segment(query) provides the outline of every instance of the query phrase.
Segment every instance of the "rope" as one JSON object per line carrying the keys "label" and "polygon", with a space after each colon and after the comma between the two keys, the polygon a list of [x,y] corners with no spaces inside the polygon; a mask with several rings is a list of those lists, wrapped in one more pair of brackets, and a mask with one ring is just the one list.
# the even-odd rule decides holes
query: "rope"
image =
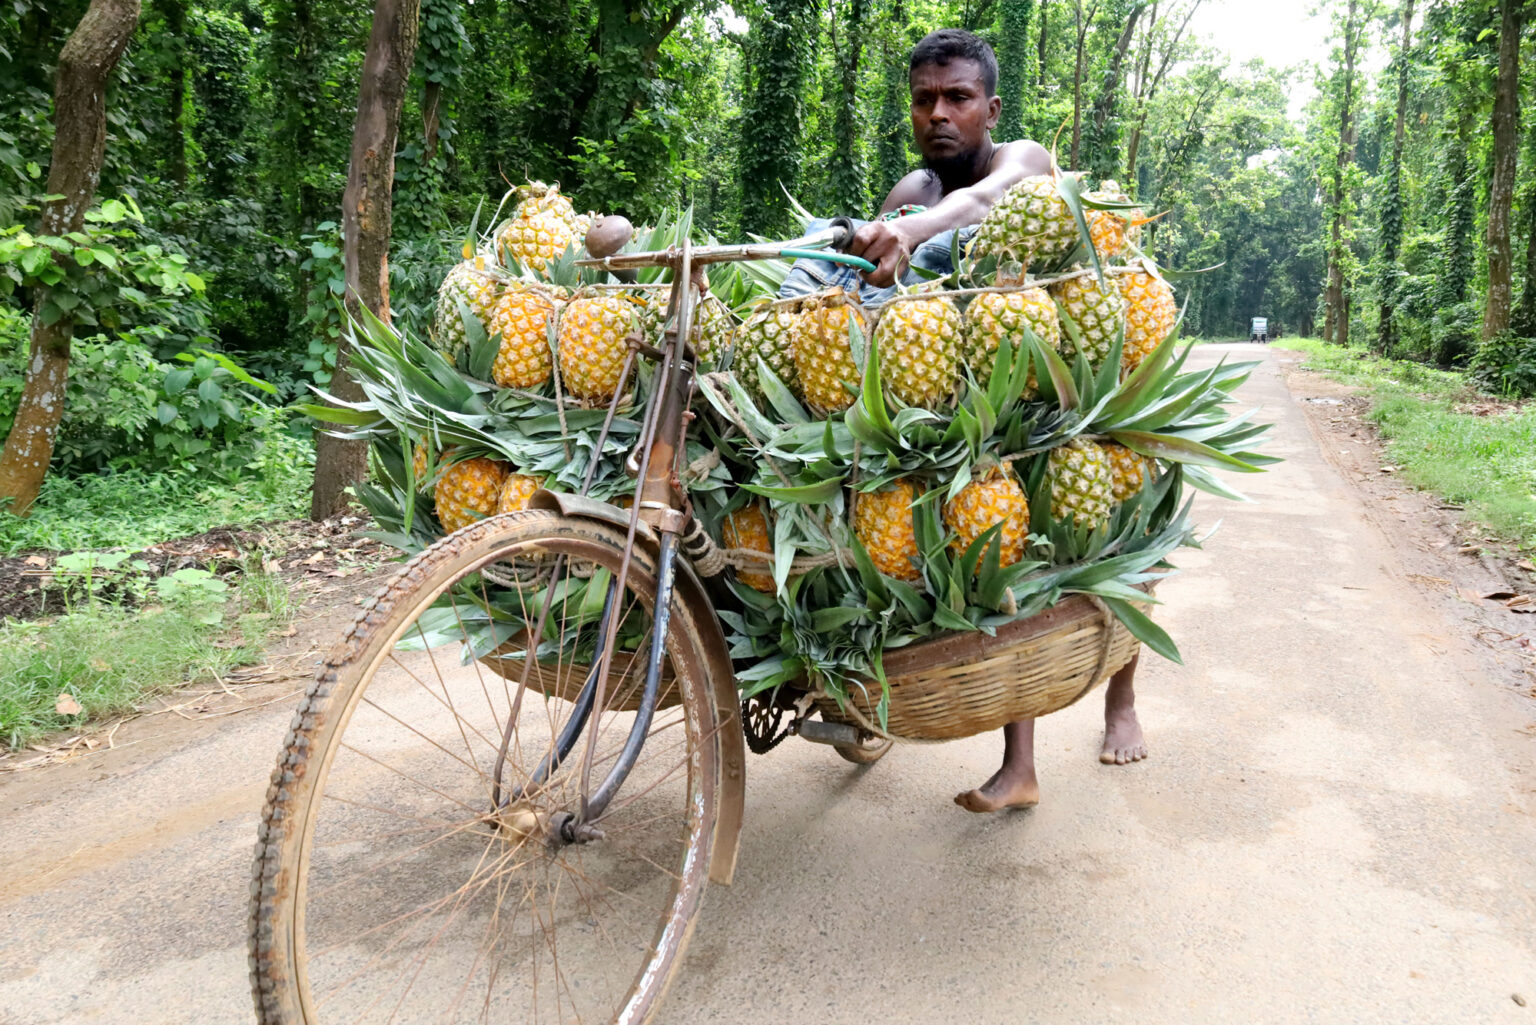
{"label": "rope", "polygon": [[1115,620],[1112,612],[1098,596],[1091,594],[1083,594],[1102,617],[1102,629],[1103,641],[1093,674],[1090,678],[1089,687],[1097,686],[1106,672],[1114,633],[1113,627]]}

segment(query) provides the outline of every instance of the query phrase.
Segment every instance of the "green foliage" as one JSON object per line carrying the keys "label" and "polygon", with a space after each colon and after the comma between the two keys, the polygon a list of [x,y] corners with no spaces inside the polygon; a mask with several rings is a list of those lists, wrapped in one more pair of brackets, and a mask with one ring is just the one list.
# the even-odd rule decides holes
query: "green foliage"
{"label": "green foliage", "polygon": [[39,499],[28,518],[0,517],[0,554],[10,555],[29,550],[69,551],[92,548],[125,547],[136,550],[177,537],[204,532],[212,528],[302,517],[307,513],[313,452],[308,443],[296,441],[262,450],[260,464],[250,476],[230,481],[211,480],[194,467],[151,473],[135,470],[71,477],[55,474],[45,479]]}
{"label": "green foliage", "polygon": [[[261,659],[264,636],[287,619],[287,603],[280,584],[257,569],[231,598],[228,584],[205,569],[189,567],[151,581],[146,563],[119,553],[82,553],[57,560],[55,585],[75,594],[75,607],[52,621],[0,623],[0,748],[20,748],[49,732],[132,711],[142,700],[208,675],[218,676]],[[127,605],[106,600],[105,592],[129,599]],[[137,610],[129,606],[150,599],[158,604]]]}
{"label": "green foliage", "polygon": [[1471,400],[1486,404],[1486,398],[1471,390],[1462,374],[1428,368],[1416,362],[1378,358],[1361,349],[1326,346],[1314,340],[1288,339],[1278,344],[1309,353],[1308,365],[1366,389],[1374,418],[1388,442],[1388,454],[1404,479],[1466,509],[1467,516],[1492,535],[1527,550],[1536,549],[1536,503],[1531,500],[1532,481],[1536,479],[1536,404],[1491,415],[1462,411],[1458,406]]}
{"label": "green foliage", "polygon": [[998,39],[994,43],[999,65],[998,94],[1002,100],[1002,111],[994,134],[999,141],[1008,141],[1024,138],[1026,93],[1025,82],[1033,68],[1034,52],[1030,44],[1030,27],[1034,11],[1034,0],[1000,0]]}
{"label": "green foliage", "polygon": [[1536,338],[1520,337],[1507,330],[1483,342],[1470,362],[1471,378],[1478,387],[1492,394],[1511,399],[1536,398]]}

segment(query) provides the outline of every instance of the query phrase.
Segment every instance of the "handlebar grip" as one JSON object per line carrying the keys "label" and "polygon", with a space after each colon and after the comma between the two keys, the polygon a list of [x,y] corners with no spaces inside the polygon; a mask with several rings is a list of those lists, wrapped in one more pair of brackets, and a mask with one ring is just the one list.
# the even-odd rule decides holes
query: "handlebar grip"
{"label": "handlebar grip", "polygon": [[835,232],[830,247],[843,252],[851,242],[855,233],[855,228],[850,217],[840,216],[832,220],[828,227]]}

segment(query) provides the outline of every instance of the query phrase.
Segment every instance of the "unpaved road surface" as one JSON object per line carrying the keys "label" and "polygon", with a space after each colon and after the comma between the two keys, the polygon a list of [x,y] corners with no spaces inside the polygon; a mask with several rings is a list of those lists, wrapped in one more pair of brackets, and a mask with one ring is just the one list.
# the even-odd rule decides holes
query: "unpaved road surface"
{"label": "unpaved road surface", "polygon": [[[1182,552],[1158,617],[1183,646],[1184,667],[1148,659],[1137,685],[1152,758],[1129,768],[1100,766],[1097,696],[1040,724],[1041,807],[979,819],[949,803],[954,791],[980,783],[997,764],[999,738],[900,748],[867,772],[848,766],[827,750],[794,740],[749,764],[747,820],[735,886],[713,888],[662,1022],[981,1023],[1056,1022],[1536,1022],[1536,986],[1536,707],[1449,611],[1410,580],[1400,522],[1368,507],[1311,430],[1305,408],[1281,383],[1282,352],[1241,345],[1202,347],[1196,363],[1230,351],[1266,360],[1242,395],[1278,423],[1270,450],[1288,461],[1268,474],[1239,481],[1255,505],[1201,501],[1202,522],[1225,521],[1205,550]],[[251,1021],[244,936],[248,874],[258,806],[290,713],[280,705],[187,728],[175,736],[3,778],[0,789],[0,1024],[106,1022],[215,1023]]]}

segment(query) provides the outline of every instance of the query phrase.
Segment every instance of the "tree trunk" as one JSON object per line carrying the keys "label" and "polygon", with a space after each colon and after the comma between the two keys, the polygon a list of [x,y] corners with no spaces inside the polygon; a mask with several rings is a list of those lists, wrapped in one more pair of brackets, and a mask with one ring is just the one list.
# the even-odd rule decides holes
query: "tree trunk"
{"label": "tree trunk", "polygon": [[1082,87],[1085,70],[1084,66],[1086,38],[1097,11],[1097,0],[1090,6],[1085,17],[1082,0],[1075,0],[1075,25],[1076,29],[1074,70],[1073,127],[1070,168],[1079,168],[1082,133],[1082,110],[1083,104]]}
{"label": "tree trunk", "polygon": [[[98,185],[106,144],[106,91],[111,75],[128,45],[140,16],[140,0],[93,0],[60,53],[56,75],[54,105],[55,132],[46,193],[56,197],[43,205],[38,233],[54,237],[81,230]],[[49,326],[40,314],[48,291],[39,287],[34,303],[28,366],[23,390],[0,462],[0,504],[16,515],[26,515],[35,501],[50,462],[63,412],[74,321],[66,315]]]}
{"label": "tree trunk", "polygon": [[[347,181],[343,199],[342,222],[347,309],[354,318],[365,308],[386,323],[390,320],[388,289],[388,255],[391,233],[394,162],[399,122],[418,38],[420,0],[377,0],[368,47],[363,63]],[[367,443],[320,434],[317,439],[311,518],[318,520],[340,513],[348,503],[346,488],[365,479],[367,471]],[[362,398],[361,389],[348,372],[350,346],[345,329],[341,335],[331,390],[340,399],[354,401]]]}
{"label": "tree trunk", "polygon": [[1396,342],[1395,313],[1398,261],[1403,230],[1404,206],[1402,191],[1402,171],[1412,38],[1412,25],[1416,0],[1403,0],[1400,15],[1402,22],[1402,37],[1397,59],[1397,96],[1393,145],[1385,203],[1381,218],[1382,269],[1378,285],[1380,291],[1377,348],[1380,353],[1389,352]]}
{"label": "tree trunk", "polygon": [[1516,178],[1519,119],[1519,56],[1524,0],[1501,0],[1502,11],[1499,46],[1499,60],[1491,122],[1493,151],[1486,236],[1488,267],[1488,284],[1482,327],[1482,339],[1486,340],[1508,329],[1511,315],[1512,293],[1511,209]]}
{"label": "tree trunk", "polygon": [[169,57],[167,89],[167,154],[169,175],[177,185],[184,187],[188,179],[186,96],[187,91],[186,0],[156,0],[155,7],[165,22],[165,39],[160,43]]}
{"label": "tree trunk", "polygon": [[1153,24],[1148,29],[1147,41],[1148,53],[1142,64],[1141,79],[1138,83],[1137,111],[1127,148],[1125,175],[1126,185],[1134,196],[1139,191],[1136,171],[1138,158],[1148,107],[1155,96],[1176,55],[1179,44],[1202,0],[1192,0],[1179,27],[1170,40],[1163,54],[1156,72],[1148,83],[1146,79],[1156,28],[1156,7],[1154,6]]}
{"label": "tree trunk", "polygon": [[997,55],[999,63],[998,91],[1003,104],[996,136],[1004,142],[1025,138],[1025,106],[1026,76],[1029,47],[1029,31],[1033,10],[1033,0],[1003,0],[999,16],[999,42]]}
{"label": "tree trunk", "polygon": [[1038,38],[1036,89],[1037,93],[1043,89],[1045,84],[1049,34],[1048,11],[1050,0],[1041,0],[1040,7],[1040,22]]}
{"label": "tree trunk", "polygon": [[1341,345],[1348,344],[1348,317],[1344,302],[1343,264],[1346,254],[1344,234],[1347,228],[1347,168],[1353,162],[1355,153],[1353,119],[1353,78],[1359,36],[1356,24],[1359,5],[1358,0],[1349,0],[1344,30],[1343,94],[1340,107],[1339,143],[1333,172],[1332,209],[1328,278],[1325,307],[1324,341]]}

